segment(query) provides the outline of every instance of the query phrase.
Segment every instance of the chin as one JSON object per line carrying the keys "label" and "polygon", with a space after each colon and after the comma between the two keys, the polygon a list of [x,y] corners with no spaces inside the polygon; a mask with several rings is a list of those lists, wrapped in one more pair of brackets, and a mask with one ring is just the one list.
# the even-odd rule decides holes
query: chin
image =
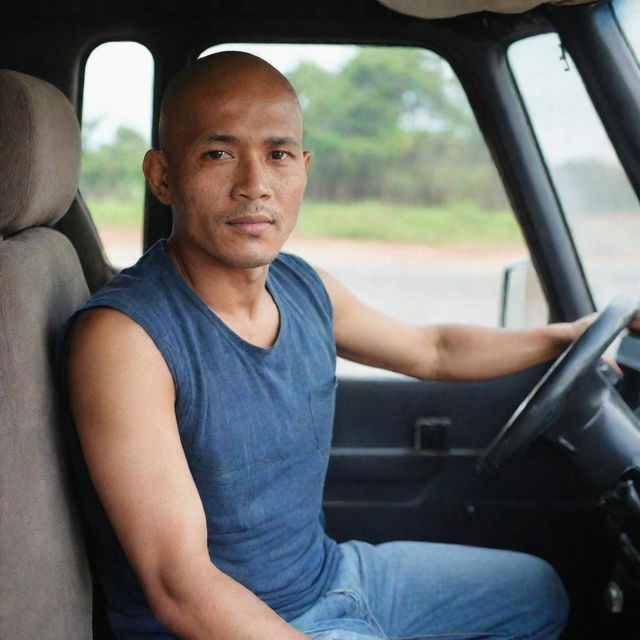
{"label": "chin", "polygon": [[283,244],[273,241],[267,242],[263,239],[256,241],[257,239],[247,242],[247,238],[242,238],[243,241],[221,242],[214,238],[209,242],[195,239],[191,241],[192,246],[197,247],[198,252],[207,256],[211,260],[227,267],[238,269],[253,269],[269,265],[277,257]]}
{"label": "chin", "polygon": [[270,251],[265,250],[258,252],[240,252],[233,254],[216,255],[216,259],[227,266],[238,269],[253,269],[269,265],[277,256],[280,250]]}

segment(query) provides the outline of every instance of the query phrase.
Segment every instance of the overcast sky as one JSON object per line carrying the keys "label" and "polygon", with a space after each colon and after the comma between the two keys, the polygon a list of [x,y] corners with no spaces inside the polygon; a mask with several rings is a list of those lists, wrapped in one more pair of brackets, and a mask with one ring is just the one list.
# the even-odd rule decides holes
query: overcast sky
{"label": "overcast sky", "polygon": [[[595,114],[580,80],[571,62],[563,59],[557,36],[551,34],[514,44],[510,52],[512,67],[546,154],[556,164],[570,159],[596,156],[607,160],[614,157],[612,148]],[[119,42],[100,45],[89,57],[86,73],[83,122],[98,121],[90,142],[93,147],[110,141],[116,128],[121,125],[130,127],[149,137],[150,129],[152,62],[150,53],[140,44]],[[358,49],[353,46],[327,45],[242,45],[232,44],[214,49],[242,49],[259,55],[284,72],[292,70],[303,60],[310,60],[330,71],[338,70]],[[632,42],[640,42],[640,0],[625,0],[621,7],[623,20],[627,21],[627,32]]]}
{"label": "overcast sky", "polygon": [[[85,78],[83,121],[100,121],[92,136],[92,143],[99,145],[111,140],[117,127],[123,125],[130,127],[149,137],[150,133],[150,124],[153,63],[151,55],[146,48],[139,44],[128,42],[115,42],[101,45],[94,50],[88,60]],[[334,71],[339,70],[358,49],[354,46],[312,45],[253,45],[247,46],[231,44],[210,48],[203,55],[216,50],[246,50],[263,58],[284,73],[292,70],[303,60],[313,61],[327,70]]]}

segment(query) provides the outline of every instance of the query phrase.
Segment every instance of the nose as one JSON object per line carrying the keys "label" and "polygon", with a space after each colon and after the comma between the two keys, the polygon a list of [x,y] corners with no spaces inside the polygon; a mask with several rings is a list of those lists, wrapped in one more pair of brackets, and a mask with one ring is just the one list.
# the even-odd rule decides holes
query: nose
{"label": "nose", "polygon": [[245,157],[242,161],[238,163],[232,193],[232,197],[239,200],[250,200],[252,201],[269,198],[272,194],[269,182],[268,172],[261,158],[255,157]]}

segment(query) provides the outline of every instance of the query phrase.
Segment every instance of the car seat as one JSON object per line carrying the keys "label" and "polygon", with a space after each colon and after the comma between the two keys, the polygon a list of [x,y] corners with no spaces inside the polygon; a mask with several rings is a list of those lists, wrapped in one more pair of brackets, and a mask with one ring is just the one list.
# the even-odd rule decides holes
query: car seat
{"label": "car seat", "polygon": [[50,227],[64,215],[77,193],[81,151],[78,122],[68,101],[58,89],[39,79],[14,71],[0,70],[0,638],[15,640],[83,640],[92,638],[92,595],[91,580],[77,513],[70,495],[63,434],[64,407],[56,392],[53,357],[56,334],[71,312],[89,296],[75,249],[66,237]]}

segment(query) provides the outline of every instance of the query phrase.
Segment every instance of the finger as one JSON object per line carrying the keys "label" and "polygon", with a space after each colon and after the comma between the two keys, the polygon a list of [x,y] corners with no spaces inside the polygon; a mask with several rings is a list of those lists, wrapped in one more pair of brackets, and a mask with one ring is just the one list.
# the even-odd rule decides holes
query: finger
{"label": "finger", "polygon": [[640,314],[636,314],[628,326],[628,330],[635,332],[640,332]]}
{"label": "finger", "polygon": [[601,359],[617,373],[621,378],[625,376],[622,370],[615,360],[615,359],[608,355],[603,355]]}

